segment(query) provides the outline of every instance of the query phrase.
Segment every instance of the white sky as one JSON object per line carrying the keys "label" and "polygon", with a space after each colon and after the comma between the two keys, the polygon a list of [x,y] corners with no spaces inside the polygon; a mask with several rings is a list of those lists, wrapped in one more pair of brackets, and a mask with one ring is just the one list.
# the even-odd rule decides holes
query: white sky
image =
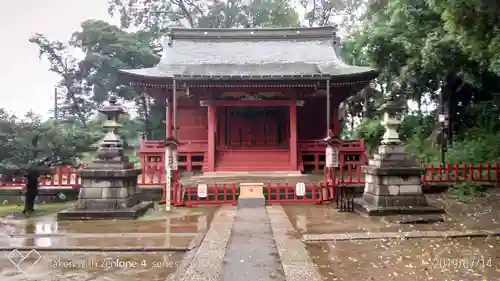
{"label": "white sky", "polygon": [[27,40],[36,33],[41,33],[51,40],[59,40],[66,42],[74,31],[78,30],[81,22],[90,19],[100,19],[112,22],[110,17],[107,13],[107,0],[5,0],[1,2],[0,15],[0,32],[2,39],[0,47],[0,108],[4,108],[15,114],[23,114],[31,109],[44,117],[52,116],[54,86],[58,80],[58,76],[48,71],[49,64],[45,59],[39,60],[37,46]]}

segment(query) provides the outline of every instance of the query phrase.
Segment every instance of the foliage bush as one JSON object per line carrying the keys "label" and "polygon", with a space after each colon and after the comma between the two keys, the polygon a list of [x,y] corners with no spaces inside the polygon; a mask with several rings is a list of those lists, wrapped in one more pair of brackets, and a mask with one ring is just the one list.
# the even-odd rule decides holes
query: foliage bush
{"label": "foliage bush", "polygon": [[367,119],[363,120],[359,126],[355,130],[353,133],[353,137],[356,139],[363,138],[370,153],[370,154],[374,153],[385,131],[384,127],[383,127],[379,118],[372,119]]}
{"label": "foliage bush", "polygon": [[[456,136],[456,140],[448,147],[446,155],[446,162],[451,164],[474,163],[489,163],[500,162],[500,132],[492,132],[492,130],[481,128],[473,128],[460,135]],[[406,151],[421,161],[427,163],[433,163],[437,164],[441,163],[441,147],[430,137],[436,124],[436,119],[432,116],[424,116],[421,120],[418,116],[410,115],[405,117],[399,130],[401,140],[405,143],[405,147]],[[361,121],[363,122],[356,128],[353,134],[353,138],[364,138],[370,153],[374,153],[384,133],[384,129],[379,118],[374,118]]]}

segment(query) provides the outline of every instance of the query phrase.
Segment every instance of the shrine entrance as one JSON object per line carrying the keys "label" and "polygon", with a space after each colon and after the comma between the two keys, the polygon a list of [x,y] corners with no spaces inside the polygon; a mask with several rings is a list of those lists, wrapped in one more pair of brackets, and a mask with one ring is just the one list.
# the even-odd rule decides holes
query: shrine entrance
{"label": "shrine entrance", "polygon": [[271,107],[223,107],[219,109],[218,128],[219,133],[218,144],[220,148],[241,149],[257,148],[268,149],[289,149],[289,107],[285,106],[273,106]]}

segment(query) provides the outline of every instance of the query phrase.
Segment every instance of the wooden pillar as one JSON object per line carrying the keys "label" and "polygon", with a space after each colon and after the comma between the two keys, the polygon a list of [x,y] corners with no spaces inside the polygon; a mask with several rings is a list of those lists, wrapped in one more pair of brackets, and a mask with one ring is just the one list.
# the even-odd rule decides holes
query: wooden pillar
{"label": "wooden pillar", "polygon": [[212,103],[211,103],[209,104],[208,105],[208,146],[207,159],[208,157],[207,164],[208,164],[207,171],[210,172],[214,172],[215,170],[215,137],[216,115],[216,105]]}
{"label": "wooden pillar", "polygon": [[173,133],[172,132],[173,127],[172,124],[172,103],[170,98],[166,97],[166,118],[165,122],[166,134],[166,138],[172,137]]}
{"label": "wooden pillar", "polygon": [[291,166],[294,171],[298,168],[298,162],[297,164],[298,158],[297,137],[297,108],[296,103],[294,103],[290,105],[289,110],[289,114],[290,122],[289,120],[290,128],[290,152]]}
{"label": "wooden pillar", "polygon": [[326,119],[327,117],[326,127],[327,131],[326,132],[326,136],[329,136],[329,134],[331,127],[331,106],[330,87],[330,80],[327,80],[326,83],[326,107],[327,105],[326,112]]}
{"label": "wooden pillar", "polygon": [[172,109],[172,117],[173,133],[173,137],[176,139],[178,139],[178,132],[177,113],[177,96],[176,85],[176,81],[177,80],[173,79],[172,88],[172,97],[173,102],[172,104],[173,108]]}
{"label": "wooden pillar", "polygon": [[334,135],[335,136],[339,137],[341,132],[339,116],[338,111],[338,104],[337,106],[333,108],[332,112],[333,126],[332,131]]}

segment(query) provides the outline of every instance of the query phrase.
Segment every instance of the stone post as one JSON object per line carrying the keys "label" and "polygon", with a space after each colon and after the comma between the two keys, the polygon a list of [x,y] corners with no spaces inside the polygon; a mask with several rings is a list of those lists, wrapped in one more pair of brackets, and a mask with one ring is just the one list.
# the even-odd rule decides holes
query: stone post
{"label": "stone post", "polygon": [[[332,181],[332,184],[336,184],[334,183],[336,177],[334,168],[339,168],[339,154],[338,149],[334,148],[335,139],[332,132],[330,130],[328,136],[322,140],[326,144],[325,155],[325,167],[326,173],[325,177],[328,182]],[[327,201],[328,195],[328,188],[325,184],[322,189],[322,198]]]}
{"label": "stone post", "polygon": [[363,167],[365,178],[365,186],[362,198],[356,198],[354,204],[355,210],[361,214],[370,216],[379,215],[416,214],[443,213],[442,209],[428,205],[427,201],[423,193],[422,188],[421,176],[424,171],[409,155],[405,153],[403,145],[399,138],[397,130],[402,121],[402,112],[405,107],[405,100],[400,91],[396,86],[386,98],[385,104],[380,108],[383,112],[383,124],[386,130],[378,149],[378,153],[370,160],[368,165]]}
{"label": "stone post", "polygon": [[[172,193],[171,192],[173,188],[173,184],[172,179],[174,178],[173,171],[178,171],[178,162],[177,153],[180,142],[172,136],[166,139],[164,144],[165,146],[165,179],[166,184],[165,189],[165,205],[166,211],[170,211],[171,209],[172,198],[171,197]],[[174,196],[178,196],[176,193]]]}
{"label": "stone post", "polygon": [[135,168],[133,163],[130,163],[124,153],[123,143],[118,134],[118,129],[122,127],[118,122],[119,116],[125,113],[124,108],[117,104],[116,97],[111,97],[109,101],[109,105],[103,107],[98,111],[107,116],[103,126],[107,131],[98,148],[96,158],[93,162],[78,172],[81,180],[81,185],[78,200],[74,209],[65,210],[57,214],[59,219],[74,219],[78,220],[87,219],[134,219],[141,215],[153,206],[152,202],[140,202],[137,190],[137,179],[141,172],[141,168]]}

